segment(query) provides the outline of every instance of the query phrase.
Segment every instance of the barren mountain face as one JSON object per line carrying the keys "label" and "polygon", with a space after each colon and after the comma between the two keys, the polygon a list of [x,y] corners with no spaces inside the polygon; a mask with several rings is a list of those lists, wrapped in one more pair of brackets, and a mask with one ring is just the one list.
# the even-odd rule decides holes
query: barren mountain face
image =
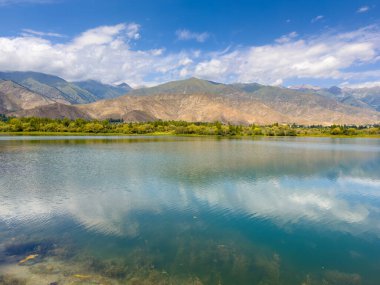
{"label": "barren mountain face", "polygon": [[[92,81],[81,83],[79,88],[87,88],[96,93],[98,98],[117,97],[86,104],[76,105],[64,100],[58,99],[45,88],[42,93],[34,92],[21,85],[11,81],[0,81],[0,112],[16,116],[30,116],[56,118],[80,118],[104,120],[109,119],[122,119],[126,121],[179,120],[196,122],[219,121],[226,123],[241,124],[269,124],[274,123],[319,124],[323,125],[340,124],[371,124],[380,122],[380,112],[376,111],[376,106],[371,106],[368,102],[360,101],[361,97],[368,101],[368,93],[350,91],[352,95],[359,93],[354,100],[342,100],[340,90],[333,88],[327,90],[304,88],[286,88],[260,85],[255,83],[251,84],[222,84],[194,78],[171,82],[149,88],[131,90],[127,85],[116,87]],[[380,95],[376,94],[370,93],[373,102],[377,102]],[[120,96],[121,90],[129,91],[128,95]],[[71,88],[69,84],[64,88]],[[46,79],[44,84],[49,83]]]}

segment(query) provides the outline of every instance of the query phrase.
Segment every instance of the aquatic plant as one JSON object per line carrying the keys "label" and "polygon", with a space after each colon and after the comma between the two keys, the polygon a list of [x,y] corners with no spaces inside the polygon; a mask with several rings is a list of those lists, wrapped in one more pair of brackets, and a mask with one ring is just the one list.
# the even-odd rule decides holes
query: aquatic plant
{"label": "aquatic plant", "polygon": [[21,278],[17,278],[13,276],[9,275],[0,275],[0,284],[3,285],[25,285],[27,284],[25,279]]}

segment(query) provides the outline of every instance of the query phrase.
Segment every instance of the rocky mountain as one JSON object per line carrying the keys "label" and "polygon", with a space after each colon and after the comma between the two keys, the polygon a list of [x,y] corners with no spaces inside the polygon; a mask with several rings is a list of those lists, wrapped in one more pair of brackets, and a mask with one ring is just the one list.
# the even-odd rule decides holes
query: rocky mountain
{"label": "rocky mountain", "polygon": [[70,104],[87,103],[96,101],[96,96],[76,85],[68,82],[63,79],[56,76],[41,73],[33,72],[0,72],[0,78],[7,80],[11,80],[29,89],[34,92],[38,93],[57,102],[60,102],[66,104]]}
{"label": "rocky mountain", "polygon": [[125,90],[125,92],[128,92],[132,90],[133,88],[131,86],[124,82],[125,83],[118,84],[117,87]]}
{"label": "rocky mountain", "polygon": [[257,100],[253,100],[249,98],[239,97],[234,98],[226,96],[214,94],[157,94],[159,95],[139,96],[124,96],[116,99],[99,101],[94,103],[78,106],[78,108],[89,115],[94,118],[104,119],[111,118],[129,121],[166,120],[205,121],[217,121],[246,124],[251,123],[267,124],[273,122],[286,121],[290,120],[290,118],[268,107]]}
{"label": "rocky mountain", "polygon": [[0,72],[0,79],[13,81],[30,90],[54,101],[55,102],[65,104],[83,104],[97,101],[103,99],[113,98],[125,94],[131,89],[125,86],[117,87],[100,83],[96,81],[73,82],[69,82],[59,77],[42,73],[34,72]]}
{"label": "rocky mountain", "polygon": [[169,82],[154,87],[137,89],[130,92],[131,95],[148,96],[148,95],[171,94],[185,95],[192,94],[232,94],[237,92],[238,90],[229,85],[214,82],[205,80],[201,80],[193,77],[188,79]]}
{"label": "rocky mountain", "polygon": [[306,93],[284,88],[252,84],[235,84],[228,85],[192,78],[186,80],[170,82],[154,87],[135,90],[128,95],[110,100],[105,100],[77,107],[94,118],[105,119],[109,118],[140,121],[132,115],[138,113],[140,118],[170,120],[203,121],[213,121],[218,120],[223,122],[268,124],[276,122],[283,123],[316,124],[328,125],[333,123],[346,124],[366,124],[380,121],[380,113],[373,110],[360,108],[344,104],[325,96],[313,93]]}
{"label": "rocky mountain", "polygon": [[30,109],[41,106],[49,105],[50,104],[55,103],[54,101],[30,90],[12,81],[2,80],[0,83],[0,113],[5,114],[7,113]]}
{"label": "rocky mountain", "polygon": [[343,91],[344,94],[348,94],[373,108],[378,111],[380,111],[380,87],[374,87],[370,88],[359,88],[355,89],[349,88],[344,88]]}
{"label": "rocky mountain", "polygon": [[306,88],[302,86],[292,86],[291,89],[303,92],[317,94],[331,98],[345,104],[357,107],[370,109],[380,111],[380,87],[364,88],[342,88],[335,86],[328,88]]}
{"label": "rocky mountain", "polygon": [[88,119],[94,119],[79,108],[74,105],[68,105],[57,103],[51,103],[53,104],[39,106],[34,108],[21,110],[22,111],[8,113],[9,116],[24,117],[38,117],[58,119],[68,118],[73,120],[79,118]]}
{"label": "rocky mountain", "polygon": [[326,97],[317,93],[303,92],[295,92],[287,88],[269,86],[265,86],[253,92],[248,92],[247,95],[261,102],[279,112],[292,118],[295,123],[312,124],[314,121],[324,125],[334,123],[359,123],[358,117],[361,116],[363,120],[369,122],[376,118],[376,113],[371,110],[348,105],[337,101],[333,98]]}
{"label": "rocky mountain", "polygon": [[[33,108],[10,111],[12,109],[7,108],[7,113],[16,116],[31,116],[61,118],[121,119],[128,121],[174,120],[197,121],[221,121],[227,123],[249,124],[253,123],[260,124],[280,123],[319,124],[327,125],[336,124],[371,124],[380,122],[380,112],[363,100],[374,93],[361,93],[353,98],[359,102],[341,100],[341,96],[347,91],[336,88],[324,89],[314,88],[310,90],[304,89],[295,89],[262,85],[254,83],[250,84],[225,84],[194,78],[190,79],[170,82],[153,87],[131,90],[127,95],[98,101],[87,104],[71,105],[48,101],[46,104],[35,104]],[[102,83],[87,81],[78,84],[78,88],[87,88],[94,94],[101,90],[112,90],[103,97],[116,95],[119,90],[114,88],[125,88],[126,86],[104,89]],[[376,103],[378,95],[374,95],[375,100],[367,102]],[[48,98],[41,95],[44,99],[53,100]]]}
{"label": "rocky mountain", "polygon": [[102,99],[110,99],[118,97],[127,93],[133,89],[127,84],[125,83],[119,84],[121,85],[114,86],[106,84],[93,80],[88,80],[86,81],[74,82],[74,84],[96,96],[97,100]]}

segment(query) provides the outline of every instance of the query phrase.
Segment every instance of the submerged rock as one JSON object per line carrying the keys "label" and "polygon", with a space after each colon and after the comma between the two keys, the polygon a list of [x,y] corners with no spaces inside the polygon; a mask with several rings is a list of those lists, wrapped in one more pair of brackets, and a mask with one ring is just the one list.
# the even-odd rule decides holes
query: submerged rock
{"label": "submerged rock", "polygon": [[39,242],[33,242],[15,243],[9,244],[5,246],[5,254],[9,256],[25,256],[29,255],[36,254],[42,255],[47,253],[48,251],[53,249],[55,246],[53,242],[47,241],[41,241]]}
{"label": "submerged rock", "polygon": [[326,272],[324,278],[324,282],[326,282],[322,284],[331,285],[360,285],[362,284],[361,280],[361,276],[359,274],[351,273],[346,273],[334,270],[332,270]]}
{"label": "submerged rock", "polygon": [[309,274],[307,274],[305,280],[300,284],[303,285],[360,285],[362,284],[361,277],[359,274],[353,273],[349,273],[341,272],[337,270],[329,270],[325,272],[320,276],[313,276]]}
{"label": "submerged rock", "polygon": [[91,279],[93,277],[90,275],[78,274],[74,274],[73,277],[83,280]]}
{"label": "submerged rock", "polygon": [[31,254],[33,255],[29,255],[23,259],[19,261],[19,265],[22,265],[27,262],[31,260],[33,260],[39,256],[38,254]]}

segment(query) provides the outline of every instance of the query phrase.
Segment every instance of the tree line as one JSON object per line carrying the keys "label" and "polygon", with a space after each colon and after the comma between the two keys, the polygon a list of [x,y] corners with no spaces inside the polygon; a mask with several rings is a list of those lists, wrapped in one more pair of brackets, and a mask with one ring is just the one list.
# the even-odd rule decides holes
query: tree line
{"label": "tree line", "polygon": [[31,118],[9,118],[0,114],[0,132],[5,133],[20,133],[24,132],[31,133],[80,133],[103,134],[167,134],[190,135],[243,136],[331,136],[376,136],[380,135],[380,125],[363,126],[347,125],[342,125],[322,126],[318,125],[310,126],[304,126],[293,124],[286,124],[258,125],[254,124],[248,125],[240,125],[226,124],[219,122],[201,122],[169,121],[135,122],[126,122],[111,120],[98,121],[81,119],[71,120],[66,118],[62,119],[54,119],[30,117]]}

